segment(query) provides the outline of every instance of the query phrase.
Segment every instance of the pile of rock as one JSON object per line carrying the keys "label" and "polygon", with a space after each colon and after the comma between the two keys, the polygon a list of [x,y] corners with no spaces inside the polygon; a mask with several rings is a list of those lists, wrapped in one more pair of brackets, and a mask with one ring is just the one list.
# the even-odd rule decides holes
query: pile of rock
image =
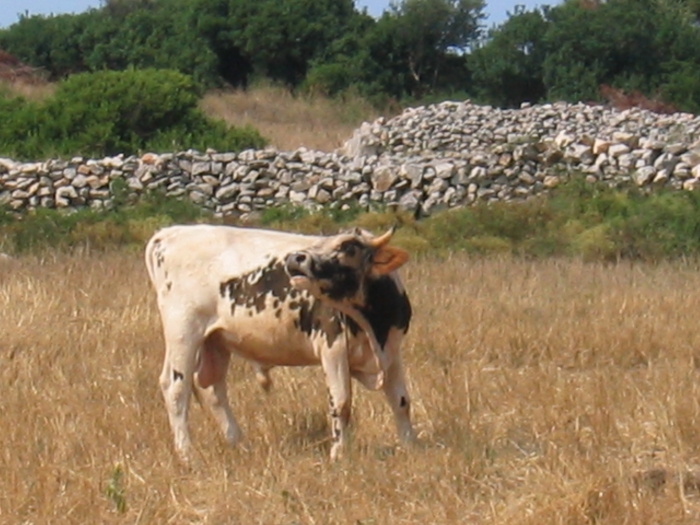
{"label": "pile of rock", "polygon": [[430,213],[439,208],[461,206],[478,201],[523,200],[552,188],[577,173],[591,182],[604,181],[612,185],[632,183],[649,190],[660,187],[694,190],[700,187],[700,118],[689,114],[660,115],[638,109],[618,111],[598,106],[559,103],[504,110],[462,102],[446,102],[436,105],[409,109],[396,117],[363,124],[339,152],[326,153],[302,149],[283,153],[272,149],[244,151],[240,153],[199,152],[90,159],[52,160],[36,163],[22,163],[0,158],[0,202],[17,211],[41,207],[73,208],[85,206],[108,208],[119,191],[134,198],[153,190],[188,199],[221,215],[241,214],[289,203],[307,206],[391,206]]}

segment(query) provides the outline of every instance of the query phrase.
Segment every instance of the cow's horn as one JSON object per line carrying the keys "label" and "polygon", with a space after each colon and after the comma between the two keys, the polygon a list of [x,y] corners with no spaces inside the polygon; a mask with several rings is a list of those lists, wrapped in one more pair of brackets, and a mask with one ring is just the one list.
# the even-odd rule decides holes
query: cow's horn
{"label": "cow's horn", "polygon": [[396,230],[396,226],[392,226],[387,232],[380,236],[373,239],[368,243],[371,247],[376,249],[381,247],[387,244],[390,240]]}

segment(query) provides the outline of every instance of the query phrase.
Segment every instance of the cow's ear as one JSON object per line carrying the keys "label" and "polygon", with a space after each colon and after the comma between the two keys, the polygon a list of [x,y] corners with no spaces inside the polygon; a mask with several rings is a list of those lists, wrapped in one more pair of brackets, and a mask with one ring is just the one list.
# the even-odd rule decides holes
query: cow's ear
{"label": "cow's ear", "polygon": [[385,275],[399,268],[409,260],[409,254],[405,250],[392,246],[384,245],[373,254],[371,272],[375,276],[380,276]]}

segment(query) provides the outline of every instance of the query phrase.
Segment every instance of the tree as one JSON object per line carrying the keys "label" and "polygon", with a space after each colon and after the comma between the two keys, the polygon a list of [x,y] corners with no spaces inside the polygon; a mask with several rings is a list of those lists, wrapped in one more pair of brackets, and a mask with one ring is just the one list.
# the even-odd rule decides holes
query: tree
{"label": "tree", "polygon": [[[231,62],[231,56],[235,58],[233,62],[245,64],[258,75],[282,82],[290,86],[297,86],[304,78],[311,62],[322,55],[334,39],[344,34],[348,25],[357,14],[352,0],[195,0],[192,15],[199,34],[206,39],[217,56],[221,65]],[[223,72],[225,78],[236,77],[229,73]]]}
{"label": "tree", "polygon": [[546,49],[543,40],[548,24],[543,11],[534,10],[529,13],[519,9],[499,28],[490,32],[489,39],[485,45],[474,50],[468,57],[469,66],[473,76],[472,88],[479,99],[498,106],[512,107],[517,106],[524,101],[537,102],[545,96],[546,92],[542,77],[544,60],[546,56]]}
{"label": "tree", "polygon": [[464,53],[479,38],[480,22],[483,17],[484,0],[394,0],[390,5],[389,12],[384,14],[380,23],[386,23],[395,40],[393,47],[404,54],[405,65],[416,87],[417,92],[429,87],[435,89],[439,75],[448,53]]}
{"label": "tree", "polygon": [[91,16],[90,12],[79,15],[62,15],[47,17],[39,15],[23,16],[9,29],[0,32],[0,49],[10,53],[29,65],[42,69],[47,72],[50,79],[55,80],[74,72],[84,71],[84,67],[79,43],[80,37]]}

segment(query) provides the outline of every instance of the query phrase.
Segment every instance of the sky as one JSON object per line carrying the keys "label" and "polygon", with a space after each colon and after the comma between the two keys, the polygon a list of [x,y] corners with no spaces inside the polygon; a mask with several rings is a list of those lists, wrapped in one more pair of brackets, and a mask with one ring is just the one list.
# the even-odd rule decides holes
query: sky
{"label": "sky", "polygon": [[[40,14],[78,13],[86,10],[91,7],[100,7],[100,0],[0,0],[0,27],[6,27],[17,21],[19,14],[27,12],[31,15]],[[494,24],[500,24],[508,18],[507,12],[514,12],[516,4],[523,5],[528,9],[546,4],[556,4],[556,0],[486,0],[485,14],[487,14],[486,26],[490,27]],[[368,13],[374,16],[380,15],[389,5],[389,0],[355,0],[355,4],[359,8],[367,7]]]}

